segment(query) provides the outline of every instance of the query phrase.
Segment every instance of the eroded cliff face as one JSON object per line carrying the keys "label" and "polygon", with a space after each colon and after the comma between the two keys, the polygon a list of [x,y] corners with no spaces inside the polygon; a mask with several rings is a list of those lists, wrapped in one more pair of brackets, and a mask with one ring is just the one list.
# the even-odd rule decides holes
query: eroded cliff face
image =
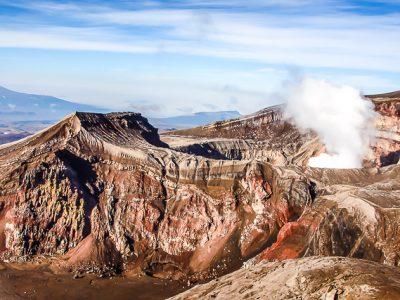
{"label": "eroded cliff face", "polygon": [[318,154],[323,151],[323,146],[316,135],[311,132],[301,132],[292,124],[283,118],[283,106],[274,106],[244,117],[232,120],[217,122],[210,125],[184,130],[179,130],[166,133],[161,136],[162,140],[169,144],[172,148],[178,151],[211,158],[232,160],[255,159],[265,161],[277,166],[298,165],[306,166],[309,158]]}
{"label": "eroded cliff face", "polygon": [[267,260],[297,258],[304,256],[322,255],[327,256],[346,256],[371,260],[390,265],[399,266],[400,241],[397,234],[399,222],[400,187],[399,183],[400,175],[399,165],[378,169],[348,170],[309,169],[305,172],[310,180],[315,183],[316,197],[312,206],[306,208],[296,221],[287,223],[281,228],[276,243],[262,252],[256,260]]}
{"label": "eroded cliff face", "polygon": [[195,274],[200,277],[221,272],[240,265],[241,261],[256,254],[275,241],[277,232],[287,222],[298,217],[306,207],[312,203],[311,182],[304,176],[295,172],[275,169],[272,165],[252,160],[236,161],[221,161],[192,156],[172,151],[160,142],[155,131],[143,118],[136,114],[75,114],[48,130],[18,143],[3,147],[0,154],[0,163],[3,171],[0,177],[1,190],[0,241],[2,258],[9,260],[22,260],[43,255],[59,257],[67,267],[88,268],[95,265],[120,269],[132,264],[154,275],[177,278],[186,275]]}
{"label": "eroded cliff face", "polygon": [[389,95],[377,95],[372,98],[375,104],[375,108],[378,113],[378,117],[375,122],[375,126],[377,129],[377,137],[375,143],[372,148],[375,156],[375,163],[379,166],[385,166],[398,163],[400,156],[400,94],[393,94]]}
{"label": "eroded cliff face", "polygon": [[[274,165],[281,166],[297,165],[306,166],[311,156],[316,156],[325,151],[324,145],[313,132],[300,132],[289,120],[285,120],[283,114],[284,106],[275,106],[244,117],[232,120],[217,122],[213,124],[185,130],[180,130],[164,133],[161,138],[175,150],[209,158],[222,159],[256,159],[266,161]],[[371,150],[364,159],[364,167],[384,166],[395,164],[399,161],[400,155],[400,93],[390,93],[388,94],[366,96],[366,101],[373,101],[376,113],[374,138],[371,142]]]}

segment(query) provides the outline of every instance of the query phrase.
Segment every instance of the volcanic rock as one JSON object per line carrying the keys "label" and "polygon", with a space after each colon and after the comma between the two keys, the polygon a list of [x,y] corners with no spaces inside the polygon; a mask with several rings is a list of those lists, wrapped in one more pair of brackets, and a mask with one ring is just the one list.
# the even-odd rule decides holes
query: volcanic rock
{"label": "volcanic rock", "polygon": [[251,159],[257,159],[281,166],[294,164],[299,165],[307,165],[309,158],[321,152],[323,147],[316,134],[309,131],[305,132],[301,132],[292,124],[283,118],[283,106],[274,106],[262,110],[250,115],[231,120],[217,122],[210,125],[183,130],[179,130],[165,133],[162,136],[162,140],[166,142],[173,148],[179,151],[211,158],[236,160]]}
{"label": "volcanic rock", "polygon": [[137,114],[98,114],[78,113],[70,116],[51,128],[19,142],[0,148],[0,182],[2,189],[0,195],[0,247],[3,260],[25,260],[44,255],[58,257],[68,266],[84,270],[95,266],[102,270],[112,267],[120,269],[127,263],[139,264],[140,268],[150,274],[175,278],[190,274],[215,274],[240,265],[241,261],[254,255],[274,242],[280,227],[300,214],[313,201],[310,189],[311,182],[304,176],[295,172],[275,169],[272,165],[253,160],[235,161],[213,160],[180,153],[169,149],[159,140],[155,130],[144,118]]}
{"label": "volcanic rock", "polygon": [[377,130],[377,135],[375,143],[372,148],[375,156],[374,163],[380,166],[385,166],[398,163],[400,156],[400,92],[396,92],[392,93],[371,96],[367,96],[374,101],[376,111],[378,112],[378,116],[375,122],[375,126]]}
{"label": "volcanic rock", "polygon": [[[218,159],[254,159],[263,160],[279,166],[296,165],[306,166],[310,157],[316,156],[325,151],[323,144],[314,133],[309,131],[301,132],[289,120],[285,119],[283,113],[284,107],[280,105],[264,109],[253,114],[239,118],[215,123],[190,129],[172,131],[163,134],[161,138],[173,148],[178,151]],[[364,167],[385,166],[398,163],[400,156],[400,92],[366,96],[366,101],[372,101],[377,113],[375,121],[376,135],[371,147],[371,151],[364,160]]]}
{"label": "volcanic rock", "polygon": [[[309,158],[325,150],[315,133],[300,131],[283,119],[281,107],[274,107],[243,118],[183,131],[172,132],[162,136],[138,113],[93,114],[76,112],[50,128],[17,142],[0,146],[0,260],[10,262],[43,260],[79,274],[89,273],[112,274],[136,270],[153,276],[176,279],[184,278],[191,283],[220,275],[236,269],[249,259],[262,265],[266,261],[297,259],[290,264],[301,269],[315,263],[314,274],[337,261],[339,265],[348,265],[360,271],[368,264],[387,270],[395,270],[382,265],[400,266],[400,241],[397,228],[400,224],[400,165],[396,164],[398,121],[397,98],[372,98],[380,115],[377,121],[380,141],[365,161],[369,168],[348,170],[308,168]],[[370,260],[381,264],[354,261],[350,259],[313,261],[310,255],[348,257]],[[337,295],[330,290],[320,290],[320,295]],[[350,294],[358,295],[358,282]],[[343,290],[352,282],[343,281]]]}
{"label": "volcanic rock", "polygon": [[288,260],[281,262],[263,262],[253,266],[246,267],[205,284],[197,286],[177,296],[170,298],[175,300],[182,299],[330,299],[398,299],[400,295],[400,271],[396,268],[384,266],[370,261],[333,257],[314,257],[295,260]]}

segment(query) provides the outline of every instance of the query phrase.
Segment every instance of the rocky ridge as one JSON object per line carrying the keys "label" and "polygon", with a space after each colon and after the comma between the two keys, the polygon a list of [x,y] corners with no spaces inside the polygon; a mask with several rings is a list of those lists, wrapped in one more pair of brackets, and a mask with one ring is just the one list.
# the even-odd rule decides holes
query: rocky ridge
{"label": "rocky ridge", "polygon": [[311,132],[301,132],[293,125],[284,119],[282,106],[273,106],[241,118],[225,121],[218,122],[208,125],[185,130],[180,130],[164,133],[161,137],[164,141],[170,144],[175,150],[211,158],[228,159],[228,160],[257,159],[269,162],[275,165],[306,165],[309,158],[319,153],[323,147],[317,136]]}
{"label": "rocky ridge", "polygon": [[[178,151],[212,158],[217,157],[221,159],[245,159],[254,158],[267,161],[275,165],[307,165],[309,158],[324,151],[323,144],[313,132],[300,132],[290,121],[285,119],[283,115],[284,107],[280,105],[264,109],[253,114],[236,119],[218,122],[209,125],[183,130],[179,130],[165,133],[160,137]],[[376,136],[371,146],[371,150],[365,159],[365,167],[390,165],[398,162],[400,157],[400,96],[398,92],[386,94],[366,96],[366,101],[372,101],[377,113],[375,120]]]}

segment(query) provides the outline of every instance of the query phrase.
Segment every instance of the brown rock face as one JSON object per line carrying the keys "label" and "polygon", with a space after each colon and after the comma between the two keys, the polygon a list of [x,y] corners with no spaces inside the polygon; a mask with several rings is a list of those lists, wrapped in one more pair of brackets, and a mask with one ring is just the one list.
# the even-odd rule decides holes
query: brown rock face
{"label": "brown rock face", "polygon": [[304,208],[311,204],[310,181],[300,173],[277,169],[268,164],[255,161],[221,161],[186,155],[163,148],[154,129],[138,114],[114,114],[104,115],[79,113],[69,117],[50,129],[18,143],[3,147],[0,151],[0,163],[3,171],[0,178],[2,188],[0,196],[1,210],[1,254],[4,259],[26,259],[40,255],[59,256],[66,264],[78,267],[96,265],[119,268],[128,263],[139,264],[142,269],[153,274],[177,277],[187,274],[217,272],[239,265],[242,260],[254,255],[273,242],[280,227],[290,220],[299,216]]}
{"label": "brown rock face", "polygon": [[292,164],[299,165],[307,165],[308,159],[313,156],[322,151],[323,146],[316,135],[311,132],[301,132],[293,125],[289,122],[285,121],[283,115],[283,106],[275,106],[238,119],[218,122],[210,125],[184,130],[170,132],[163,134],[162,138],[165,142],[169,143],[171,147],[178,151],[211,158],[236,160],[251,159],[256,159],[265,161],[275,165],[283,166]]}
{"label": "brown rock face", "polygon": [[390,94],[378,95],[372,97],[376,111],[380,114],[375,122],[375,126],[377,129],[377,136],[376,141],[373,147],[373,151],[375,155],[375,164],[381,166],[385,166],[398,163],[400,156],[400,93],[394,93]]}
{"label": "brown rock face", "polygon": [[[315,134],[311,132],[301,132],[289,122],[283,119],[283,106],[276,106],[259,111],[254,114],[237,119],[218,122],[210,125],[184,130],[178,130],[162,134],[162,140],[169,144],[172,148],[178,151],[210,158],[231,160],[256,159],[266,161],[278,166],[293,165],[299,165],[306,166],[309,158],[325,151],[323,145]],[[375,122],[376,136],[371,147],[371,153],[365,158],[364,167],[385,166],[398,163],[400,156],[400,97],[399,92],[379,95],[366,96],[368,101],[372,101],[378,114]]]}
{"label": "brown rock face", "polygon": [[253,266],[246,267],[203,285],[197,286],[181,294],[169,299],[358,299],[398,299],[400,295],[400,274],[397,268],[383,266],[377,263],[361,260],[332,257],[314,257],[297,260],[289,260],[282,262],[263,262]]}
{"label": "brown rock face", "polygon": [[302,214],[296,221],[285,224],[280,231],[276,243],[262,252],[258,259],[264,259],[269,260],[294,258],[317,255],[332,256],[346,256],[367,259],[391,265],[399,265],[400,244],[396,231],[400,220],[398,215],[400,200],[400,166],[396,165],[378,170],[345,170],[311,169],[306,171],[307,177],[316,184],[316,197],[312,205],[304,210]]}

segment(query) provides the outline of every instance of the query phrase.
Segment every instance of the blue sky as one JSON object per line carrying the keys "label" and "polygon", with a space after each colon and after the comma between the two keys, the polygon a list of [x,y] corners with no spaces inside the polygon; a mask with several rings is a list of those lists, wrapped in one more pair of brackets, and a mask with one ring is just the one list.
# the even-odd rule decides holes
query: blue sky
{"label": "blue sky", "polygon": [[152,116],[164,116],[210,110],[238,110],[242,113],[249,113],[281,101],[277,94],[285,87],[285,82],[295,74],[307,75],[357,87],[365,93],[387,92],[400,89],[400,0],[362,1],[330,0],[255,0],[121,1],[40,1],[0,0],[0,85],[19,91],[52,95],[73,101],[110,107],[117,110],[136,110]]}

